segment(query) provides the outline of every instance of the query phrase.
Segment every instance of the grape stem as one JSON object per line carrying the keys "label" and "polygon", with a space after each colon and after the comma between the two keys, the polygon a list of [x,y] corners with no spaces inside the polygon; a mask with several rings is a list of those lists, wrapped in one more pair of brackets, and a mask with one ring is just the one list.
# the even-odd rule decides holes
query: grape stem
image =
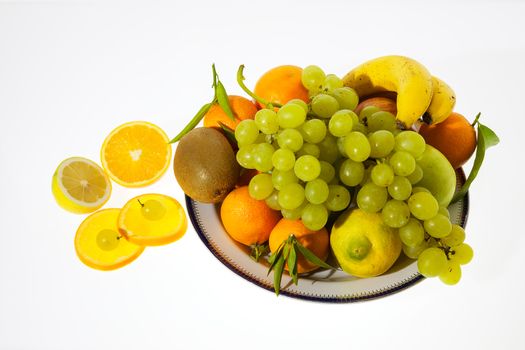
{"label": "grape stem", "polygon": [[137,199],[137,200],[142,207],[144,207],[144,204],[139,200],[141,199]]}
{"label": "grape stem", "polygon": [[250,90],[248,88],[244,83],[245,77],[243,76],[243,72],[245,65],[241,64],[238,69],[237,74],[237,81],[242,90],[255,100],[261,104],[266,106],[266,107],[271,109],[275,107],[279,108],[283,106],[280,103],[270,102],[260,97],[255,94]]}

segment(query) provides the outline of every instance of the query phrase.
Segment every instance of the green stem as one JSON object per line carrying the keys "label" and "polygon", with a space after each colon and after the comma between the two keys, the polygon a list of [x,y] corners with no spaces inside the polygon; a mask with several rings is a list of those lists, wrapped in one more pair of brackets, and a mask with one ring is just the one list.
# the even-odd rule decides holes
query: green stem
{"label": "green stem", "polygon": [[238,70],[237,73],[237,81],[239,85],[243,90],[246,93],[255,100],[261,104],[266,106],[267,108],[271,108],[275,107],[279,108],[283,106],[282,105],[278,103],[270,102],[258,96],[248,89],[244,83],[245,79],[243,75],[244,65],[240,65]]}
{"label": "green stem", "polygon": [[185,135],[190,131],[196,127],[205,115],[208,112],[212,105],[215,101],[215,98],[213,101],[201,107],[201,108],[193,118],[178,135],[173,138],[169,143],[175,143],[177,142]]}
{"label": "green stem", "polygon": [[475,118],[475,119],[471,125],[473,127],[477,124],[481,115],[481,113],[478,113],[476,117]]}

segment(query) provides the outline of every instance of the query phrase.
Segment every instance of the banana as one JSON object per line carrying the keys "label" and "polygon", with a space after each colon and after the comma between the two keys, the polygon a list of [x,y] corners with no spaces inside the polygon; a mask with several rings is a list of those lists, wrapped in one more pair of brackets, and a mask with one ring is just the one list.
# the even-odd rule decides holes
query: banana
{"label": "banana", "polygon": [[433,89],[433,94],[431,102],[428,108],[423,117],[423,120],[428,124],[437,124],[445,120],[452,112],[455,105],[456,99],[455,93],[450,86],[440,79],[434,76],[432,77]]}
{"label": "banana", "polygon": [[433,93],[432,76],[425,67],[416,61],[407,57],[399,56],[384,56],[366,62],[355,68],[346,75],[343,79],[344,85],[353,88],[361,98],[367,95],[384,91],[390,91],[397,92],[397,119],[403,128],[410,128],[414,122],[422,116],[430,105]]}

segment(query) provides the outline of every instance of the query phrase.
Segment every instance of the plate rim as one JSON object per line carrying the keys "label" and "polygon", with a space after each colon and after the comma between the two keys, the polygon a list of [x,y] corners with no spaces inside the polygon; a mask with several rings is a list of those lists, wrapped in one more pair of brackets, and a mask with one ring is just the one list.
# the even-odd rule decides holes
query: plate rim
{"label": "plate rim", "polygon": [[[280,290],[280,295],[296,299],[326,303],[351,303],[372,300],[388,296],[397,293],[414,285],[425,279],[419,272],[412,276],[388,288],[384,288],[365,295],[334,297],[320,297],[301,294],[285,290]],[[195,201],[185,194],[185,202],[187,211],[191,222],[200,239],[215,257],[218,260],[230,270],[244,279],[264,289],[273,293],[274,289],[262,283],[229,262],[219,253],[206,237],[199,224],[199,219],[194,209]],[[461,220],[460,225],[464,228],[468,220],[469,206],[469,193],[467,192],[463,198],[463,205],[464,209],[461,214]],[[458,168],[455,173],[460,176],[460,182],[464,183],[467,179],[462,168]]]}

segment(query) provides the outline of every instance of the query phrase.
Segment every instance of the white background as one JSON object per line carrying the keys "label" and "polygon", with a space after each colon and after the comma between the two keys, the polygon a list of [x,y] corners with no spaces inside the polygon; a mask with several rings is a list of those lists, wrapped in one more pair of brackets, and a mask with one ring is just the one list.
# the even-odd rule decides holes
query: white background
{"label": "white background", "polygon": [[[42,2],[0,3],[0,349],[190,349],[221,348],[265,349],[289,346],[304,349],[337,348],[524,349],[523,333],[525,324],[523,164],[523,83],[525,79],[525,4],[518,1],[417,2],[287,1],[241,2],[192,0],[164,5],[157,3],[139,5],[80,2]],[[83,217],[60,210],[51,196],[51,176],[62,158],[82,155],[98,162],[100,145],[108,132],[121,123],[132,120],[154,121],[173,137],[211,96],[211,62],[215,62],[229,93],[241,93],[235,82],[235,70],[243,62],[249,87],[265,70],[280,64],[317,65],[341,76],[354,66],[376,56],[395,53],[414,57],[455,89],[458,99],[456,110],[471,119],[480,110],[483,114],[481,121],[494,129],[502,139],[500,145],[488,151],[486,162],[472,188],[467,240],[475,249],[475,260],[466,268],[460,285],[449,287],[430,279],[398,294],[371,302],[337,305],[308,302],[275,295],[240,278],[215,259],[190,227],[185,237],[172,245],[148,249],[133,264],[114,272],[99,272],[86,267],[76,258],[72,238]],[[182,202],[184,198],[170,170],[161,181],[146,189],[130,190],[116,185],[107,207],[120,207],[133,196],[150,190],[170,194]]]}

